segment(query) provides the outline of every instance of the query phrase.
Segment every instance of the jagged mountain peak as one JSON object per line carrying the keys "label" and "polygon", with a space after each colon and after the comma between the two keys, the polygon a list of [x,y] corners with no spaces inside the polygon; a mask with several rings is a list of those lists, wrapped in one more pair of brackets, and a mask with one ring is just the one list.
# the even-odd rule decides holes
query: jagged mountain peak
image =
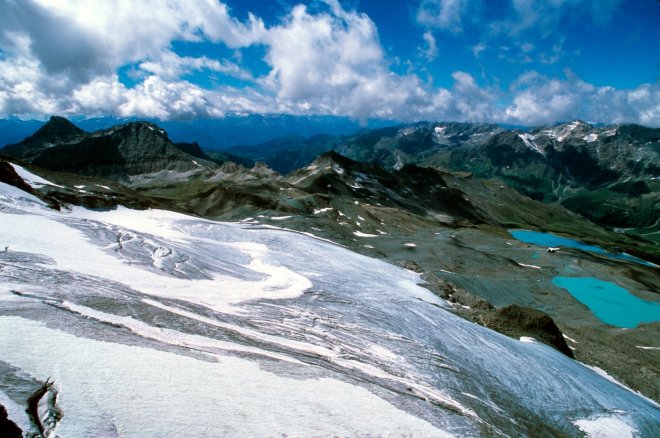
{"label": "jagged mountain peak", "polygon": [[594,126],[581,120],[577,120],[548,127],[540,128],[532,131],[532,134],[538,136],[546,136],[553,140],[557,141],[561,143],[567,140],[582,139],[588,142],[588,139],[584,139],[585,135],[595,132]]}
{"label": "jagged mountain peak", "polygon": [[308,166],[304,168],[300,169],[296,172],[308,173],[310,172],[314,174],[326,172],[331,172],[336,174],[341,177],[345,177],[349,175],[357,172],[375,174],[381,174],[386,171],[381,167],[374,164],[354,160],[334,150],[330,150],[323,153]]}
{"label": "jagged mountain peak", "polygon": [[87,133],[81,130],[64,118],[54,116],[46,125],[21,143],[4,149],[3,152],[47,169],[70,172],[83,175],[125,180],[137,175],[151,174],[163,171],[171,172],[173,177],[194,171],[212,168],[216,166],[201,150],[197,144],[184,144],[180,147],[171,142],[165,130],[150,122],[138,121],[112,127],[108,129]]}
{"label": "jagged mountain peak", "polygon": [[69,141],[81,135],[85,134],[85,131],[81,129],[64,117],[56,116],[51,116],[48,122],[36,131],[33,135],[28,137],[17,145],[40,145],[48,143],[53,144]]}
{"label": "jagged mountain peak", "polygon": [[64,117],[54,115],[50,117],[47,123],[42,126],[39,130],[37,130],[33,136],[58,135],[76,134],[79,135],[84,133],[85,131],[81,129]]}
{"label": "jagged mountain peak", "polygon": [[350,166],[358,163],[357,162],[339,153],[334,150],[330,150],[320,155],[312,164],[320,165],[323,164],[331,164],[333,163]]}
{"label": "jagged mountain peak", "polygon": [[96,136],[100,136],[107,135],[132,137],[139,136],[145,138],[157,138],[165,140],[169,142],[170,141],[166,131],[154,123],[145,121],[136,121],[123,124],[117,125],[105,130],[96,131],[93,135]]}
{"label": "jagged mountain peak", "polygon": [[44,150],[56,144],[60,144],[69,142],[87,133],[81,129],[64,117],[56,116],[52,116],[47,123],[46,123],[30,136],[18,143],[9,145],[2,149],[3,154],[30,161],[37,156]]}

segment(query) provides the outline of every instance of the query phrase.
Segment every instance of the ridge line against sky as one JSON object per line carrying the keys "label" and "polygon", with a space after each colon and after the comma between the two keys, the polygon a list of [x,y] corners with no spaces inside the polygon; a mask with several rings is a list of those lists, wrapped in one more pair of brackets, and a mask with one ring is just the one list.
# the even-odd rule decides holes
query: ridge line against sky
{"label": "ridge line against sky", "polygon": [[0,116],[43,117],[48,114],[186,119],[221,117],[229,113],[268,113],[342,115],[365,122],[372,117],[399,121],[444,120],[505,123],[532,126],[574,119],[600,123],[632,123],[660,127],[660,2],[653,0],[417,0],[413,1],[371,0],[280,1],[156,0],[0,0]]}

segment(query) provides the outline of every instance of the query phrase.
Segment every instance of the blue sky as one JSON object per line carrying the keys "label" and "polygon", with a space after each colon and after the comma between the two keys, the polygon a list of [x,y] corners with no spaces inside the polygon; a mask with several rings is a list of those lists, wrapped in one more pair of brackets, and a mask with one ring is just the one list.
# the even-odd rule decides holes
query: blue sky
{"label": "blue sky", "polygon": [[93,116],[106,115],[184,119],[219,117],[232,113],[334,114],[366,121],[374,117],[399,120],[452,120],[537,125],[578,118],[599,123],[631,122],[660,127],[660,2],[653,0],[346,0],[304,1],[210,0],[166,1],[156,0],[0,0],[0,116],[43,117],[52,114]]}

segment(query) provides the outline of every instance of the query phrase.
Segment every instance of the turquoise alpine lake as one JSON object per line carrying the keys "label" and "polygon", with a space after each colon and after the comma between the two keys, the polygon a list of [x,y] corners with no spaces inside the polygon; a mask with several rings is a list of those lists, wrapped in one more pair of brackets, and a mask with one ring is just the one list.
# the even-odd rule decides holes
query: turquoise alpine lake
{"label": "turquoise alpine lake", "polygon": [[508,230],[511,235],[516,239],[525,243],[541,246],[550,247],[569,247],[604,255],[614,259],[630,261],[653,267],[657,265],[630,255],[625,253],[611,253],[597,246],[585,244],[577,240],[558,236],[551,233],[547,233],[528,230]]}
{"label": "turquoise alpine lake", "polygon": [[660,304],[644,300],[632,294],[627,290],[613,283],[589,277],[556,277],[552,280],[554,284],[569,291],[571,295],[583,304],[587,306],[594,315],[606,324],[624,328],[635,328],[641,323],[660,321]]}

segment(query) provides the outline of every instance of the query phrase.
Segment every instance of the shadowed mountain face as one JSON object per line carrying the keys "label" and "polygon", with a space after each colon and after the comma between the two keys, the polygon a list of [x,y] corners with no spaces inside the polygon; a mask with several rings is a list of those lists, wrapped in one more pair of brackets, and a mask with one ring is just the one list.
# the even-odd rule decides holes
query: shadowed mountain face
{"label": "shadowed mountain face", "polygon": [[135,122],[92,133],[85,133],[63,118],[54,117],[32,136],[20,143],[1,149],[4,154],[24,160],[47,169],[75,173],[81,175],[101,177],[123,180],[135,175],[149,174],[163,171],[178,172],[187,172],[202,167],[211,167],[215,166],[203,153],[197,144],[183,144],[179,147],[171,142],[164,130],[151,123],[143,122]]}
{"label": "shadowed mountain face", "polygon": [[9,145],[2,149],[2,153],[28,161],[34,160],[43,151],[58,144],[70,142],[86,133],[65,118],[56,116],[52,116],[49,121],[40,128],[32,135],[18,143]]}

